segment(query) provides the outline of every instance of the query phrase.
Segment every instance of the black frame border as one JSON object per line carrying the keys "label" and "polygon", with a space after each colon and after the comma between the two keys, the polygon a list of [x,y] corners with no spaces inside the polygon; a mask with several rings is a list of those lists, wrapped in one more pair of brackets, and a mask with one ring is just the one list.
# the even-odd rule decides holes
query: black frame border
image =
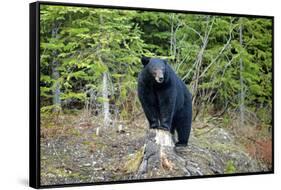
{"label": "black frame border", "polygon": [[[30,60],[29,69],[29,142],[29,186],[37,189],[40,188],[70,187],[98,185],[106,185],[115,184],[134,183],[145,182],[164,181],[175,180],[192,179],[213,178],[220,177],[243,176],[270,174],[274,174],[275,169],[274,164],[275,151],[274,146],[274,112],[275,107],[274,104],[274,40],[274,16],[227,13],[209,12],[199,11],[179,10],[165,9],[121,6],[109,5],[82,4],[78,3],[54,2],[42,1],[38,1],[29,4],[29,62]],[[272,49],[272,170],[264,172],[256,172],[214,175],[196,176],[190,176],[163,178],[132,180],[111,181],[101,182],[78,183],[68,184],[45,185],[41,185],[40,180],[41,173],[40,169],[40,99],[40,5],[81,7],[96,8],[105,8],[109,9],[130,10],[149,11],[158,12],[165,12],[206,15],[223,16],[232,16],[252,18],[261,18],[270,19],[272,22],[272,43],[271,41]]]}
{"label": "black frame border", "polygon": [[30,10],[29,19],[29,58],[30,62],[29,69],[29,127],[29,186],[35,188],[41,188],[40,181],[40,6],[39,2],[29,3],[29,12]]}

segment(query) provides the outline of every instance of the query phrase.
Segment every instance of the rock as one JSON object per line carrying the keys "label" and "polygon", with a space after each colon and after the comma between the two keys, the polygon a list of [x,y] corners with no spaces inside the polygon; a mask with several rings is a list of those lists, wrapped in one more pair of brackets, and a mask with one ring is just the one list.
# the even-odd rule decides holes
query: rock
{"label": "rock", "polygon": [[83,167],[89,167],[93,164],[89,163],[86,163],[81,166]]}

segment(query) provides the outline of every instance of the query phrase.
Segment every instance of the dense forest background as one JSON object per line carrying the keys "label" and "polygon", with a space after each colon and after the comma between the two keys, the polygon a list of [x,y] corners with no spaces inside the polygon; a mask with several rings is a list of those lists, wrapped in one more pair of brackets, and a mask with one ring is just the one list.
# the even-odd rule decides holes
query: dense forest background
{"label": "dense forest background", "polygon": [[[197,14],[172,13],[78,7],[54,6],[41,5],[40,18],[40,88],[42,138],[52,138],[57,135],[64,133],[69,121],[80,121],[79,125],[86,121],[90,125],[96,125],[103,128],[111,128],[121,131],[126,129],[140,117],[145,122],[142,109],[136,93],[137,79],[138,74],[142,68],[140,61],[141,55],[165,58],[188,87],[193,96],[193,118],[194,122],[212,123],[216,126],[226,128],[243,141],[249,153],[270,167],[271,163],[272,90],[272,19],[257,17],[221,16]],[[227,166],[233,169],[233,162],[227,162]],[[249,146],[255,143],[257,146]]]}

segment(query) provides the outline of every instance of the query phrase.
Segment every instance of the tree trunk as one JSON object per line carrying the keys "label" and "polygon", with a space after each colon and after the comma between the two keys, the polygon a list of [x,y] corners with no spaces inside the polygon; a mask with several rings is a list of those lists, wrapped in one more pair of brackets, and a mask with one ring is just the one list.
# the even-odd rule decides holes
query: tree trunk
{"label": "tree trunk", "polygon": [[102,96],[104,100],[103,103],[103,111],[104,121],[104,125],[105,127],[109,126],[110,122],[110,115],[109,108],[108,93],[109,95],[108,90],[108,81],[107,74],[105,71],[103,74],[103,79],[102,92]]}
{"label": "tree trunk", "polygon": [[[108,82],[108,74],[106,70],[102,75],[102,88],[103,106],[103,123],[104,127],[108,127],[110,124],[110,119],[109,104],[108,97],[109,93]],[[99,48],[100,50],[104,49],[106,45],[101,42],[103,38],[107,38],[108,37],[103,35],[106,35],[106,32],[104,32],[102,26],[103,28],[104,22],[103,17],[101,14],[99,17],[99,21],[101,26],[100,32],[101,30],[100,43]],[[103,64],[105,65],[104,61],[103,56],[102,54],[99,54],[99,61]]]}
{"label": "tree trunk", "polygon": [[174,53],[175,43],[174,45],[175,40],[174,27],[174,14],[171,14],[170,18],[171,22],[171,29],[170,34],[171,32],[170,39],[170,56],[175,56]]}
{"label": "tree trunk", "polygon": [[[240,126],[241,128],[244,124],[245,118],[244,119],[245,114],[245,110],[244,101],[245,98],[244,85],[243,72],[244,70],[242,58],[240,56],[240,89],[241,87],[240,96]],[[239,39],[241,47],[243,44],[243,28],[241,23],[239,31],[240,33]]]}
{"label": "tree trunk", "polygon": [[195,63],[193,64],[197,65],[194,67],[196,68],[195,73],[193,79],[194,82],[192,88],[193,99],[192,100],[192,105],[195,105],[195,103],[197,96],[199,83],[199,79],[202,63],[204,52],[207,46],[209,38],[210,33],[212,29],[214,21],[214,19],[211,20],[213,21],[210,21],[210,18],[208,17],[207,16],[208,23],[207,21],[207,26],[205,32],[204,38],[203,39],[202,46],[197,56],[197,59]]}
{"label": "tree trunk", "polygon": [[53,96],[53,105],[59,106],[59,107],[61,106],[60,93],[60,85],[58,81],[58,80],[60,76],[58,70],[57,71],[58,65],[58,61],[53,61],[52,66],[52,76],[55,81],[54,83]]}
{"label": "tree trunk", "polygon": [[144,154],[141,162],[135,177],[137,179],[157,178],[173,176],[189,176],[190,174],[186,166],[185,160],[177,154],[174,148],[174,142],[170,132],[156,129],[150,129],[147,134],[146,141],[144,148]]}
{"label": "tree trunk", "polygon": [[[58,111],[61,106],[60,93],[60,87],[59,80],[58,80],[60,76],[58,69],[59,65],[59,61],[58,63],[57,58],[58,53],[57,50],[53,50],[52,54],[53,58],[53,60],[51,65],[52,69],[52,78],[53,78],[55,82],[54,81],[53,96],[53,105],[55,105],[55,109],[53,110],[54,112]],[[54,24],[52,30],[52,38],[58,38],[58,24]]]}

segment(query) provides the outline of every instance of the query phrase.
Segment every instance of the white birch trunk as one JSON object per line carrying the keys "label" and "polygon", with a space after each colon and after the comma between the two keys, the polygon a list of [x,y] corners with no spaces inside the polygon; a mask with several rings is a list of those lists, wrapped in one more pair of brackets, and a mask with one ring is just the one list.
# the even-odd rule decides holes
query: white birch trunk
{"label": "white birch trunk", "polygon": [[[108,97],[109,93],[108,76],[107,77],[108,73],[106,72],[104,72],[102,76],[102,88],[103,106],[103,123],[104,127],[109,127],[110,123],[110,117],[109,106],[109,102]],[[102,15],[100,15],[99,18],[100,25],[103,26],[104,23]],[[103,28],[101,28],[101,33],[100,40],[102,40],[102,39],[106,33],[103,30]],[[99,58],[100,62],[104,64],[101,53],[100,55],[99,53]],[[103,49],[104,47],[100,41],[99,48],[99,49]]]}
{"label": "white birch trunk", "polygon": [[104,122],[104,126],[107,127],[108,127],[110,123],[110,119],[109,104],[108,97],[109,93],[108,92],[108,87],[107,74],[105,71],[103,74],[103,79],[102,92],[102,96],[104,100],[103,103],[103,110]]}

